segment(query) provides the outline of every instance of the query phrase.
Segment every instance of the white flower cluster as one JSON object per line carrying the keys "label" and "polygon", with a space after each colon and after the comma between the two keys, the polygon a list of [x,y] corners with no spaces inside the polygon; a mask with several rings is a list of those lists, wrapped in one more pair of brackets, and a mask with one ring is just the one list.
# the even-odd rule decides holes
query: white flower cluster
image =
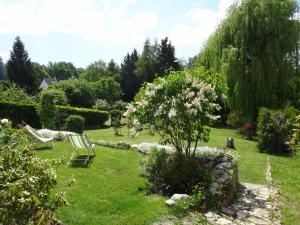
{"label": "white flower cluster", "polygon": [[154,143],[143,142],[139,144],[135,144],[131,145],[131,147],[144,154],[149,154],[152,149],[156,149],[160,151],[160,150],[164,150],[169,154],[174,154],[175,152],[175,150],[170,146],[162,145],[158,145],[160,144]]}
{"label": "white flower cluster", "polygon": [[5,125],[9,123],[9,120],[5,118],[2,118],[4,119],[0,119],[2,120],[0,121],[2,125]]}

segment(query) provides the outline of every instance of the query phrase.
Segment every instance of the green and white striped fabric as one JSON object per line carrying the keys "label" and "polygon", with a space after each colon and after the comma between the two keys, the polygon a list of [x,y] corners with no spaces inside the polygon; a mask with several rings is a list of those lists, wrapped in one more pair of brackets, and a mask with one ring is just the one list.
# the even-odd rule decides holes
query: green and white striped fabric
{"label": "green and white striped fabric", "polygon": [[87,139],[84,135],[76,134],[67,134],[67,136],[73,146],[78,149],[86,148],[90,148],[90,144],[89,144]]}

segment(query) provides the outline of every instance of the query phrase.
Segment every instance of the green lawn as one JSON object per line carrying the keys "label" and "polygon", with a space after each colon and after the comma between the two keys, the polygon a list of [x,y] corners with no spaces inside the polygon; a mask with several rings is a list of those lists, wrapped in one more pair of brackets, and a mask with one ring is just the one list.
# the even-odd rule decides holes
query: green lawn
{"label": "green lawn", "polygon": [[[97,155],[89,168],[80,168],[60,166],[58,170],[58,183],[56,191],[66,191],[69,205],[58,210],[56,215],[67,224],[87,224],[91,225],[96,224],[149,224],[162,218],[170,212],[164,204],[164,198],[156,195],[149,195],[147,192],[147,179],[143,176],[144,172],[142,164],[144,156],[136,152],[100,147],[96,147],[96,151]],[[265,184],[266,159],[267,154],[260,153],[257,148],[256,142],[245,140],[236,130],[212,128],[208,145],[222,148],[225,146],[227,137],[233,137],[235,141],[236,151],[238,157],[240,181],[245,182]],[[280,200],[282,204],[283,224],[295,224],[295,221],[300,221],[300,182],[299,178],[300,166],[300,157],[291,158],[287,158],[280,156],[271,156],[271,164],[273,179],[277,180],[281,193]],[[85,131],[91,140],[126,141],[130,143],[151,142],[158,142],[159,138],[157,135],[151,137],[148,131],[144,131],[136,138],[129,137],[126,128],[122,128],[122,136],[115,136],[111,128],[95,130]],[[70,145],[66,142],[56,142],[53,150],[41,150],[37,153],[43,158],[56,158],[62,155],[67,155]],[[77,182],[69,187],[68,182],[69,178],[75,178]]]}

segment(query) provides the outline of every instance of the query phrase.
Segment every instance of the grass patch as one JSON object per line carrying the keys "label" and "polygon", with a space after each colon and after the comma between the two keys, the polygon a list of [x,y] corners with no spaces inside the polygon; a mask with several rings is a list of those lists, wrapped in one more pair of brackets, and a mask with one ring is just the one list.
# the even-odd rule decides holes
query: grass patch
{"label": "grass patch", "polygon": [[282,215],[282,224],[297,224],[300,220],[300,155],[292,157],[288,157],[271,155],[270,157],[271,169],[272,177],[276,183],[280,191],[278,198]]}

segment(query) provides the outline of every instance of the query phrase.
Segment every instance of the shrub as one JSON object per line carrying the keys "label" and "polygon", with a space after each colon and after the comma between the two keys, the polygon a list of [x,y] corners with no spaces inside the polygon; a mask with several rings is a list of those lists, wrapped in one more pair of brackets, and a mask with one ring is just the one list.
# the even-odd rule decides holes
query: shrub
{"label": "shrub", "polygon": [[55,103],[55,97],[56,91],[49,90],[45,90],[41,93],[40,98],[40,103],[38,107],[38,112],[39,116],[44,128],[53,129],[55,128],[55,126],[57,115],[57,111]]}
{"label": "shrub", "polygon": [[115,134],[115,135],[119,135],[120,133],[121,124],[122,112],[118,110],[112,110],[111,112],[110,110],[111,126],[113,127]]}
{"label": "shrub", "polygon": [[18,124],[22,124],[22,122],[24,122],[35,128],[40,128],[41,126],[40,120],[38,115],[34,104],[29,104],[21,103],[13,102],[15,103],[9,102],[0,102],[0,117],[5,118],[7,118],[12,121],[12,125],[15,126]]}
{"label": "shrub", "polygon": [[287,143],[291,136],[292,132],[293,121],[295,117],[295,110],[290,108],[282,110],[272,110],[265,108],[261,108],[259,112],[258,123],[257,127],[258,141],[259,148],[262,150],[268,150],[272,152],[289,152],[289,149]]}
{"label": "shrub", "polygon": [[292,135],[290,140],[286,143],[289,147],[289,149],[292,153],[296,153],[296,151],[300,148],[299,144],[300,146],[300,115],[299,115],[295,117],[295,123],[294,123]]}
{"label": "shrub", "polygon": [[181,157],[177,155],[169,156],[168,155],[165,150],[161,150],[153,149],[151,153],[150,152],[149,162],[147,166],[147,171],[149,175],[148,179],[152,184],[152,190],[156,193],[163,193],[167,194],[180,193],[192,193],[193,187],[197,184],[201,183],[202,187],[207,186],[210,181],[208,173],[201,168],[198,162],[194,158],[188,157]]}
{"label": "shrub", "polygon": [[57,106],[59,118],[58,121],[58,125],[59,127],[63,125],[66,118],[71,115],[78,115],[84,117],[85,121],[85,127],[88,128],[97,128],[103,126],[104,123],[108,120],[109,116],[108,112],[96,110],[96,109],[79,108],[67,106]]}
{"label": "shrub", "polygon": [[68,131],[69,131],[81,134],[83,133],[85,120],[82,116],[75,115],[71,115],[66,119],[65,126]]}
{"label": "shrub", "polygon": [[28,94],[25,90],[25,89],[19,87],[15,84],[13,83],[11,84],[7,82],[2,82],[2,83],[0,86],[0,99],[4,100],[8,102],[14,102],[31,104],[35,103],[37,99],[35,98],[37,97]]}
{"label": "shrub", "polygon": [[112,103],[111,110],[116,110],[125,111],[126,109],[126,107],[128,103],[124,102],[120,100],[116,101],[113,105]]}
{"label": "shrub", "polygon": [[162,135],[163,142],[172,144],[179,155],[194,156],[196,148],[199,142],[207,142],[209,138],[209,129],[207,126],[220,117],[214,115],[215,111],[221,108],[215,103],[217,96],[214,87],[210,84],[205,83],[200,80],[197,74],[185,74],[185,72],[172,72],[165,78],[158,78],[152,83],[146,84],[136,97],[136,101],[127,107],[127,112],[125,112],[125,116],[132,120],[132,126],[130,131],[133,136],[137,135],[138,131],[142,129],[142,124],[148,124],[154,126],[156,132]]}
{"label": "shrub", "polygon": [[41,95],[45,92],[51,92],[51,95],[55,96],[54,97],[54,101],[55,105],[60,105],[64,106],[68,105],[68,100],[66,94],[61,90],[57,89],[53,89],[49,90],[50,89],[44,89],[46,90],[42,90],[40,94]]}
{"label": "shrub", "polygon": [[25,134],[20,130],[12,129],[9,124],[5,125],[0,125],[0,133],[15,137],[17,138],[10,138],[5,147],[0,148],[0,200],[0,221],[4,224],[53,224],[54,220],[53,215],[55,210],[66,203],[66,202],[62,193],[55,194],[51,193],[53,188],[56,184],[56,174],[47,161],[40,158],[35,155],[35,152],[26,147],[22,147],[27,144],[21,140],[26,140]]}
{"label": "shrub", "polygon": [[101,99],[97,99],[95,102],[95,103],[93,107],[95,109],[99,110],[108,111],[110,107],[106,100]]}
{"label": "shrub", "polygon": [[256,128],[256,124],[255,124],[251,122],[246,122],[240,130],[243,135],[246,136],[247,139],[252,140],[253,140],[254,136],[255,136]]}
{"label": "shrub", "polygon": [[227,121],[226,122],[229,127],[234,128],[239,128],[248,120],[246,120],[241,112],[233,111],[229,113],[227,117]]}

